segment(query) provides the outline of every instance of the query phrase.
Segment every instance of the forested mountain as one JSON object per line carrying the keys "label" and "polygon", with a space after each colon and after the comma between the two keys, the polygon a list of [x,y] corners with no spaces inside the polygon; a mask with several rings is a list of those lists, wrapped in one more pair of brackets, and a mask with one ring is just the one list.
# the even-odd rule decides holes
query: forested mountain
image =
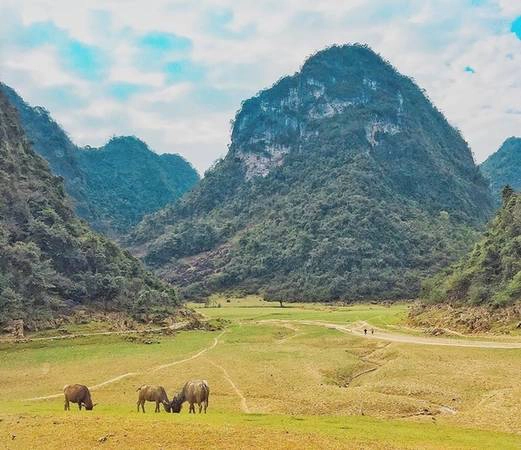
{"label": "forested mountain", "polygon": [[282,78],[270,88],[243,103],[234,120],[229,153],[211,169],[193,190],[176,203],[145,219],[134,231],[131,244],[158,273],[184,288],[184,295],[197,296],[220,290],[233,289],[263,293],[267,298],[313,300],[377,298],[403,298],[418,295],[421,278],[437,271],[466,252],[476,237],[476,231],[488,218],[492,209],[492,198],[486,182],[475,165],[467,144],[412,80],[399,74],[391,65],[364,45],[331,46],[309,58],[298,73]]}
{"label": "forested mountain", "polygon": [[177,306],[175,291],[144,269],[141,263],[106,238],[91,231],[85,223],[76,218],[68,203],[61,178],[52,175],[46,162],[32,150],[19,123],[17,112],[9,103],[4,94],[0,92],[0,325],[11,319],[23,318],[28,324],[51,319],[56,316],[69,313],[77,306],[123,311],[137,317],[171,310]]}
{"label": "forested mountain", "polygon": [[187,192],[200,178],[194,168],[179,155],[169,154],[159,155],[151,151],[145,143],[134,137],[119,137],[111,139],[107,144],[99,148],[86,147],[80,148],[73,144],[61,127],[55,122],[44,108],[29,106],[14,90],[0,83],[0,91],[4,92],[19,112],[22,126],[35,151],[47,160],[54,174],[63,176],[67,193],[73,198],[76,213],[90,223],[93,228],[109,235],[118,235],[126,232],[146,215],[158,210]]}
{"label": "forested mountain", "polygon": [[517,191],[521,190],[521,138],[515,137],[509,137],[502,145],[499,150],[490,156],[482,163],[480,167],[484,175],[489,181],[495,198],[498,203],[501,201],[501,192],[504,186],[508,185]]}
{"label": "forested mountain", "polygon": [[125,232],[138,223],[145,215],[156,211],[178,198],[191,188],[200,178],[193,167],[179,155],[173,154],[158,155],[150,150],[145,143],[134,137],[115,137],[101,148],[82,148],[77,153],[77,160],[85,176],[84,184],[90,216],[86,214],[81,214],[95,229],[107,232],[114,231],[120,233]]}
{"label": "forested mountain", "polygon": [[476,244],[471,252],[456,264],[442,272],[424,284],[423,296],[433,302],[445,302],[476,305],[488,305],[505,306],[521,300],[521,193],[516,193],[508,186],[502,190],[502,206],[482,237]]}

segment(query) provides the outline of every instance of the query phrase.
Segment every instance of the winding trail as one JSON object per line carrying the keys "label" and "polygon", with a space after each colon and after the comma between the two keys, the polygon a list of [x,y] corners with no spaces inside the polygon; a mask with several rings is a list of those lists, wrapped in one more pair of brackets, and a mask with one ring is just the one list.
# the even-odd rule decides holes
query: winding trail
{"label": "winding trail", "polygon": [[[376,328],[365,322],[359,322],[349,325],[344,325],[316,320],[301,320],[279,319],[269,319],[259,321],[259,323],[287,323],[285,324],[297,323],[306,325],[321,326],[337,330],[341,332],[358,336],[368,339],[373,339],[391,342],[421,345],[445,346],[490,349],[521,349],[521,342],[501,342],[477,340],[468,340],[448,338],[440,338],[421,336],[416,336],[390,332]],[[369,329],[373,327],[375,334],[364,335],[364,327]]]}
{"label": "winding trail", "polygon": [[[114,383],[126,378],[144,374],[149,372],[154,373],[160,370],[189,361],[196,359],[208,351],[216,347],[220,339],[227,330],[225,328],[219,335],[215,337],[212,344],[204,348],[195,354],[187,358],[158,366],[152,369],[151,371],[129,372],[115,377],[97,384],[89,387],[89,390],[95,390]],[[52,399],[62,397],[64,393],[59,393],[46,396],[35,397],[26,399],[22,401],[35,401]]]}
{"label": "winding trail", "polygon": [[241,401],[241,408],[242,412],[249,414],[250,410],[247,404],[247,401],[245,397],[239,389],[225,368],[211,360],[207,359],[213,366],[219,369],[223,372],[224,378],[226,379]]}
{"label": "winding trail", "polygon": [[167,368],[190,361],[199,357],[208,351],[216,347],[220,339],[227,330],[223,330],[218,336],[214,338],[213,344],[201,350],[197,353],[192,356],[182,360],[176,361],[166,364],[157,367],[151,370],[151,373],[154,373],[160,370]]}

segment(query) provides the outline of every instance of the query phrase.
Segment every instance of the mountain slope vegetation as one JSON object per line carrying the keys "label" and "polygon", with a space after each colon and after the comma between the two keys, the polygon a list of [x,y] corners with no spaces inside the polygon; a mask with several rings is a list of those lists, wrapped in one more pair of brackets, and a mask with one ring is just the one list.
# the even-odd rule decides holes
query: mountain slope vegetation
{"label": "mountain slope vegetation", "polygon": [[440,273],[426,282],[423,288],[423,297],[435,303],[442,302],[471,305],[482,305],[507,306],[521,300],[521,193],[516,193],[508,185],[502,192],[503,202],[502,206],[482,237],[476,244],[471,252],[456,264]]}
{"label": "mountain slope vegetation", "polygon": [[19,112],[22,126],[35,151],[48,161],[53,173],[63,177],[67,193],[73,198],[76,213],[90,223],[93,228],[106,234],[118,236],[126,232],[146,215],[158,210],[178,198],[191,188],[200,178],[193,167],[179,155],[171,154],[159,155],[150,150],[145,143],[134,137],[116,137],[100,148],[87,147],[83,148],[77,147],[43,107],[30,107],[14,90],[0,83],[0,91],[4,92]]}
{"label": "mountain slope vegetation", "polygon": [[480,168],[485,177],[489,180],[495,198],[498,203],[501,201],[501,192],[504,187],[508,185],[517,191],[521,190],[521,138],[515,137],[509,137],[502,145],[499,150],[494,153],[490,156],[481,164]]}
{"label": "mountain slope vegetation", "polygon": [[69,205],[61,178],[52,175],[46,162],[34,152],[25,137],[19,122],[16,111],[8,102],[7,98],[0,92],[0,325],[12,319],[24,319],[28,325],[48,321],[58,316],[70,313],[77,306],[126,312],[138,318],[156,312],[165,312],[176,308],[177,300],[174,290],[145,270],[140,262],[106,238],[91,231],[84,222],[77,219]]}
{"label": "mountain slope vegetation", "polygon": [[333,46],[310,57],[296,74],[282,78],[270,88],[243,103],[234,120],[231,143],[228,154],[212,168],[195,188],[178,202],[145,219],[132,234],[131,245],[157,273],[183,287],[184,296],[197,296],[230,289],[261,293],[268,298],[316,300],[379,298],[403,298],[418,295],[421,278],[437,271],[463,254],[476,239],[476,231],[488,218],[492,208],[492,199],[486,182],[475,165],[467,144],[410,78],[401,75],[388,63],[368,48],[360,45]]}

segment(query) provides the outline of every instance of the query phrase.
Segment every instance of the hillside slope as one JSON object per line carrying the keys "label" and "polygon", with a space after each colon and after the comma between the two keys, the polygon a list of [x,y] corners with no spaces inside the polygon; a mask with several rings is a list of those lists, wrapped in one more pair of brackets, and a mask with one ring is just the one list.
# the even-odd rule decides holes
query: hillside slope
{"label": "hillside slope", "polygon": [[487,184],[476,167],[467,144],[409,78],[403,76],[371,50],[362,45],[331,47],[309,58],[298,73],[283,78],[271,87],[244,102],[234,121],[229,153],[210,170],[195,189],[175,204],[145,219],[134,231],[131,244],[158,273],[184,288],[185,295],[196,296],[232,288],[261,293],[270,298],[321,300],[341,298],[402,298],[417,295],[421,278],[438,270],[464,253],[475,238],[477,229],[487,220],[493,206]]}
{"label": "hillside slope", "polygon": [[504,186],[508,185],[517,191],[521,190],[521,138],[515,137],[509,137],[497,151],[490,156],[481,164],[480,168],[485,177],[489,180],[495,198],[498,203],[501,201],[501,192]]}
{"label": "hillside slope", "polygon": [[172,289],[145,270],[140,262],[105,238],[89,230],[83,222],[77,219],[68,204],[61,178],[52,175],[46,162],[32,150],[22,131],[16,110],[9,104],[5,96],[0,92],[0,325],[11,319],[23,318],[28,324],[50,320],[57,316],[69,313],[77,306],[123,311],[137,317],[170,310],[177,305],[176,295]]}
{"label": "hillside slope", "polygon": [[106,234],[116,236],[126,232],[146,215],[156,211],[178,198],[191,188],[200,178],[193,167],[179,155],[159,155],[150,150],[145,143],[134,137],[119,137],[111,139],[107,144],[99,148],[86,147],[82,148],[75,146],[67,135],[44,108],[29,106],[14,90],[0,83],[0,91],[4,92],[19,112],[22,126],[35,151],[47,160],[53,173],[64,178],[66,191],[73,199],[76,213],[90,223],[93,228]]}
{"label": "hillside slope", "polygon": [[434,303],[445,302],[460,304],[507,306],[521,300],[521,193],[514,193],[511,188],[507,187],[502,192],[503,205],[481,238],[470,253],[453,266],[445,270],[425,283],[422,296]]}

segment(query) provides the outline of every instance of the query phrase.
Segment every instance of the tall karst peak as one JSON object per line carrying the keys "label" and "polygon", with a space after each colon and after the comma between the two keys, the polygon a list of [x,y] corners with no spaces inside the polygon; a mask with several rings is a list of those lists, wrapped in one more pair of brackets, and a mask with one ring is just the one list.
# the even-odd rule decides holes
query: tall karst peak
{"label": "tall karst peak", "polygon": [[332,46],[310,57],[296,74],[282,78],[271,87],[243,103],[235,118],[228,154],[212,168],[194,190],[180,201],[143,221],[133,235],[134,244],[146,250],[145,260],[167,278],[186,287],[189,295],[239,288],[273,297],[312,299],[353,298],[394,298],[417,295],[421,277],[434,272],[466,251],[477,231],[491,215],[492,199],[487,183],[476,166],[468,145],[411,79],[398,73],[391,65],[370,49],[361,45]]}
{"label": "tall karst peak", "polygon": [[[447,164],[464,177],[478,177],[471,153],[467,145],[411,79],[400,74],[387,62],[366,46],[358,45],[332,46],[310,57],[295,75],[283,78],[270,88],[263,91],[243,104],[234,121],[230,154],[241,161],[246,181],[258,176],[266,177],[274,168],[280,167],[290,153],[322,152],[326,154],[333,149],[342,149],[342,153],[365,157],[380,165],[388,175],[393,177],[396,187],[424,202],[426,197],[439,208],[440,196],[448,195],[444,185],[448,177],[431,177]],[[457,198],[463,186],[459,184],[454,186],[452,201],[458,202]],[[464,211],[472,215],[467,201],[460,203]],[[486,187],[480,186],[476,196],[482,195]],[[482,220],[488,212],[486,208],[477,220]]]}

